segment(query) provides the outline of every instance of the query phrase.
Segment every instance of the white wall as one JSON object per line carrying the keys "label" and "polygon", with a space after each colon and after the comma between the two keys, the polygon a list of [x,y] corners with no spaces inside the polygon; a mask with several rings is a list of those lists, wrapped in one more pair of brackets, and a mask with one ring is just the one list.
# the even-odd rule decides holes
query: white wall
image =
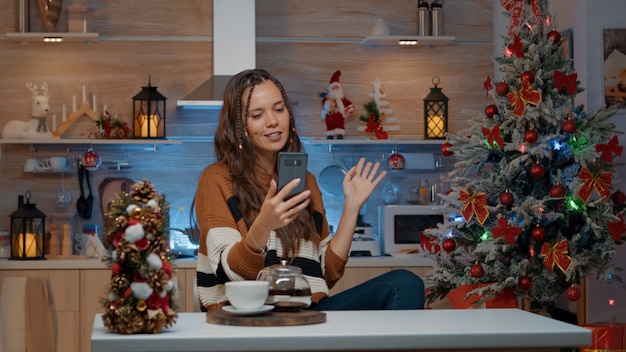
{"label": "white wall", "polygon": [[[576,97],[576,104],[584,104],[587,111],[593,112],[604,106],[603,85],[603,55],[602,28],[626,28],[626,0],[550,0],[550,13],[554,16],[557,26],[557,30],[573,29],[573,46],[574,66],[584,91]],[[619,321],[626,321],[626,285],[615,281],[610,284],[592,277],[587,280],[587,322],[606,321],[615,318]],[[494,56],[499,54],[500,35],[507,33],[509,19],[503,15],[500,0],[494,0]],[[626,131],[626,111],[620,111],[611,118],[616,124],[618,131]],[[626,269],[626,244],[617,248],[618,252],[615,258],[615,264],[619,267]],[[617,169],[617,185],[622,191],[626,191],[626,184],[621,183],[621,179],[626,179],[626,165]],[[616,299],[615,309],[611,308],[608,304],[609,298]],[[626,145],[626,135],[620,135],[620,145]],[[617,161],[626,163],[626,154]],[[500,77],[496,67],[495,77]]]}

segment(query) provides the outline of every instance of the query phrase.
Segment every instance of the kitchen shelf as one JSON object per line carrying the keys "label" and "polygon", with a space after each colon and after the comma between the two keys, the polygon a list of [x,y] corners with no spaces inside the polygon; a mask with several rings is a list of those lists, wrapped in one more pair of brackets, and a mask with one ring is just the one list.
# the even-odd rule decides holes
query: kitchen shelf
{"label": "kitchen shelf", "polygon": [[7,40],[8,39],[15,42],[45,42],[45,38],[62,38],[62,42],[81,42],[90,43],[99,41],[99,34],[91,32],[17,32],[6,33]]}
{"label": "kitchen shelf", "polygon": [[33,145],[38,144],[45,145],[43,144],[52,145],[66,145],[70,144],[75,145],[79,144],[100,145],[159,145],[182,144],[182,141],[166,139],[151,140],[133,139],[0,139],[0,144],[29,144]]}
{"label": "kitchen shelf", "polygon": [[354,138],[336,139],[314,138],[309,139],[305,137],[302,139],[303,143],[313,145],[435,145],[442,145],[446,140],[431,140],[414,138],[398,139],[385,139]]}
{"label": "kitchen shelf", "polygon": [[[362,46],[370,46],[374,47],[379,46],[392,46],[413,47],[417,46],[424,47],[432,47],[449,45],[456,38],[452,36],[395,36],[368,36],[360,42]],[[400,44],[401,41],[414,42],[414,44]]]}

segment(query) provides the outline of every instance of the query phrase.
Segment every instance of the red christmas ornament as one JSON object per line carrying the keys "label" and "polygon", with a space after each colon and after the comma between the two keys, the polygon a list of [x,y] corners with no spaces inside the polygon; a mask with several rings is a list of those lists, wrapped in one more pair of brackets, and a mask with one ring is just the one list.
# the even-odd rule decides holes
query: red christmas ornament
{"label": "red christmas ornament", "polygon": [[611,200],[617,205],[623,205],[626,201],[626,196],[622,191],[618,190],[612,195]]}
{"label": "red christmas ornament", "polygon": [[518,285],[519,289],[524,290],[529,290],[532,286],[532,280],[530,277],[526,276],[521,276],[518,281]]}
{"label": "red christmas ornament", "polygon": [[452,146],[448,141],[441,146],[441,154],[447,157],[451,156],[454,154],[453,151],[449,150]]}
{"label": "red christmas ornament", "polygon": [[483,266],[477,263],[473,265],[472,266],[470,270],[470,275],[474,278],[479,278],[483,277],[484,273],[484,271]]}
{"label": "red christmas ornament", "polygon": [[532,130],[527,130],[524,135],[524,138],[526,142],[531,144],[536,142],[538,139],[538,134],[535,130],[531,129]]}
{"label": "red christmas ornament", "polygon": [[536,178],[534,179],[539,179],[543,177],[545,173],[545,169],[542,165],[538,164],[535,164],[531,167],[530,171],[531,177]]}
{"label": "red christmas ornament", "polygon": [[498,82],[495,89],[497,94],[500,96],[504,96],[508,94],[509,92],[509,86],[507,83],[503,82]]}
{"label": "red christmas ornament", "polygon": [[524,71],[526,72],[522,73],[520,77],[521,77],[522,82],[527,81],[532,84],[534,81],[534,73],[533,73],[529,71]]}
{"label": "red christmas ornament", "polygon": [[397,152],[397,150],[394,150],[392,154],[389,156],[388,161],[388,165],[391,170],[403,170],[405,166],[405,160],[404,156]]}
{"label": "red christmas ornament", "polygon": [[508,207],[512,206],[514,202],[514,196],[509,191],[505,191],[500,194],[500,203],[505,206]]}
{"label": "red christmas ornament", "polygon": [[561,36],[559,32],[553,29],[553,30],[548,33],[548,39],[552,39],[554,43],[559,43],[561,38]]}
{"label": "red christmas ornament", "polygon": [[581,292],[580,291],[577,287],[571,286],[573,287],[569,287],[566,291],[566,295],[567,299],[571,301],[575,301],[579,300],[581,296]]}
{"label": "red christmas ornament", "polygon": [[571,134],[575,132],[577,128],[576,122],[572,119],[569,119],[565,121],[562,126],[562,130],[567,133]]}
{"label": "red christmas ornament", "polygon": [[552,186],[549,192],[550,196],[554,198],[559,198],[565,196],[566,190],[567,189],[563,186],[559,184],[557,184]]}
{"label": "red christmas ornament", "polygon": [[542,227],[538,226],[531,230],[531,236],[534,240],[538,242],[542,242],[544,240],[545,236],[545,231]]}
{"label": "red christmas ornament", "polygon": [[451,252],[455,250],[456,248],[456,244],[454,240],[447,238],[449,239],[444,240],[444,241],[442,244],[442,248],[447,252]]}
{"label": "red christmas ornament", "polygon": [[489,118],[493,118],[494,115],[498,114],[498,109],[496,105],[492,104],[489,104],[485,109],[485,113]]}
{"label": "red christmas ornament", "polygon": [[95,170],[99,168],[101,164],[101,159],[98,153],[96,152],[91,148],[83,155],[82,161],[82,165],[86,168],[85,169],[92,171]]}

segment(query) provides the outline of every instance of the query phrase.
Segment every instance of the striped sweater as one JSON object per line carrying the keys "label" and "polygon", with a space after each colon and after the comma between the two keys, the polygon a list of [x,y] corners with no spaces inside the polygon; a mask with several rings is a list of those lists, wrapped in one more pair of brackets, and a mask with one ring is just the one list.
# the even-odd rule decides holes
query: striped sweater
{"label": "striped sweater", "polygon": [[[267,266],[278,264],[283,253],[281,243],[275,231],[271,232],[267,244],[267,252],[265,256],[248,247],[241,239],[248,234],[248,229],[240,211],[237,199],[233,194],[232,180],[226,165],[221,161],[206,168],[201,175],[196,195],[196,213],[201,235],[197,264],[197,284],[198,296],[202,305],[207,309],[217,309],[226,303],[223,283],[230,281],[255,279],[259,271]],[[311,190],[311,205],[314,211],[314,220],[321,239],[318,245],[310,241],[303,241],[292,264],[300,267],[311,288],[314,303],[329,295],[329,290],[342,277],[347,260],[336,255],[329,246],[330,238],[321,194],[315,178],[311,173],[307,173],[306,188]],[[269,178],[261,181],[269,185]]]}

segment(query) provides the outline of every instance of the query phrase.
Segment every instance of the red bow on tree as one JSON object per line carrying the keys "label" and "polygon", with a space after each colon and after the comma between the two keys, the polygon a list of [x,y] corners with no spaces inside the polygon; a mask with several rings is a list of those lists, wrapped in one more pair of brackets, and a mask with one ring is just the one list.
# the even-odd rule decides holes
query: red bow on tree
{"label": "red bow on tree", "polygon": [[514,38],[514,43],[508,46],[507,47],[508,51],[513,55],[519,58],[523,58],[524,56],[524,49],[523,45],[519,36],[515,35]]}
{"label": "red bow on tree", "polygon": [[620,213],[616,216],[618,217],[620,221],[616,222],[607,222],[607,227],[613,238],[615,242],[620,243],[622,242],[621,235],[625,234],[626,232],[626,225],[623,217]]}
{"label": "red bow on tree", "polygon": [[500,128],[498,124],[490,130],[484,127],[482,129],[483,136],[487,137],[488,143],[492,148],[495,148],[494,143],[495,142],[497,142],[497,144],[502,150],[503,146],[503,139],[500,134],[501,134]]}
{"label": "red bow on tree", "polygon": [[573,73],[569,75],[565,75],[563,72],[556,70],[554,73],[554,79],[553,86],[559,91],[564,87],[566,88],[567,92],[571,95],[575,93],[577,89],[576,85],[577,79],[577,73]]}
{"label": "red bow on tree", "polygon": [[553,271],[555,265],[565,273],[570,267],[572,263],[572,259],[568,255],[568,245],[566,240],[562,240],[553,246],[546,242],[544,242],[541,249],[540,256],[544,256],[544,265],[548,270]]}
{"label": "red bow on tree", "polygon": [[511,20],[509,30],[508,32],[509,36],[516,34],[521,24],[522,18],[525,2],[529,1],[532,14],[535,16],[535,24],[539,23],[541,19],[541,8],[538,0],[500,0],[501,5],[508,11],[511,13]]}
{"label": "red bow on tree", "polygon": [[596,191],[599,196],[603,198],[607,198],[611,196],[611,192],[609,188],[612,180],[612,174],[609,172],[601,172],[597,175],[594,175],[589,169],[582,167],[578,176],[583,183],[577,193],[584,202],[588,202],[589,199],[594,190]]}
{"label": "red bow on tree", "polygon": [[461,209],[461,212],[466,222],[469,222],[475,213],[478,222],[482,225],[488,217],[489,213],[487,207],[487,198],[485,192],[474,194],[475,193],[470,193],[464,190],[460,190],[460,200],[465,203]]}
{"label": "red bow on tree", "polygon": [[522,86],[519,91],[513,91],[507,94],[507,98],[511,106],[514,107],[514,111],[512,113],[514,116],[519,117],[523,115],[525,111],[526,104],[529,103],[533,105],[537,105],[542,98],[542,93],[538,90],[532,90],[530,84],[527,80],[522,81]]}
{"label": "red bow on tree", "polygon": [[489,74],[483,84],[486,91],[486,97],[488,97],[488,91],[494,88],[493,87]]}
{"label": "red bow on tree", "polygon": [[596,152],[603,154],[601,158],[603,162],[613,162],[613,153],[619,156],[622,156],[623,147],[618,144],[618,140],[617,136],[613,136],[607,144],[596,144]]}
{"label": "red bow on tree", "polygon": [[515,242],[516,238],[522,231],[521,227],[509,226],[506,220],[501,216],[498,221],[498,226],[492,229],[493,238],[496,239],[504,236],[504,239],[507,243],[512,244]]}

